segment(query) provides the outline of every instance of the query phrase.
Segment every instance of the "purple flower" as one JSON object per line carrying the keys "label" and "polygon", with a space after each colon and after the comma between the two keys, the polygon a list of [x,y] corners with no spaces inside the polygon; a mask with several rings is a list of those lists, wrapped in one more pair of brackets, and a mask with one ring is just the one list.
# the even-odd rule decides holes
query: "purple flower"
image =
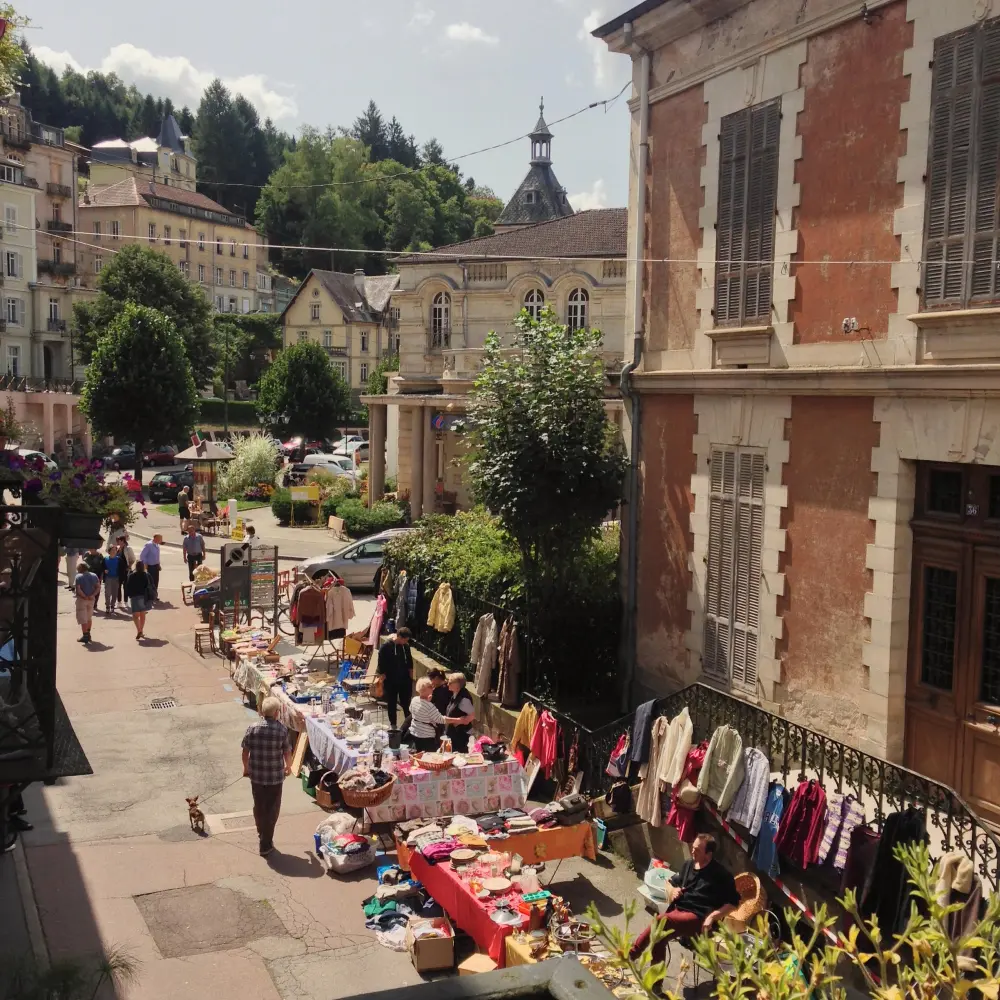
{"label": "purple flower", "polygon": [[42,479],[35,477],[26,482],[24,485],[24,491],[28,493],[36,493],[41,491],[43,486]]}
{"label": "purple flower", "polygon": [[77,468],[85,467],[88,463],[86,458],[78,458],[73,461],[73,466]]}
{"label": "purple flower", "polygon": [[61,478],[62,473],[60,471],[51,472],[48,478],[52,482],[58,482]]}
{"label": "purple flower", "polygon": [[23,468],[25,464],[24,459],[18,455],[12,455],[9,461],[9,467],[13,470],[18,470]]}
{"label": "purple flower", "polygon": [[71,484],[76,487],[82,487],[84,483],[84,477],[80,474],[75,474],[71,480]]}

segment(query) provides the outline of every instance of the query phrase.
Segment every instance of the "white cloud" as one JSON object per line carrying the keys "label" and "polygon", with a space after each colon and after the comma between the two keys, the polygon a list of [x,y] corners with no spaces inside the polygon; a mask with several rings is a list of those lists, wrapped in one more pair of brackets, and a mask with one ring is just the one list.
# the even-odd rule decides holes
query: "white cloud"
{"label": "white cloud", "polygon": [[[113,47],[95,69],[103,73],[115,73],[125,81],[156,97],[169,97],[176,106],[197,107],[203,92],[216,76],[211,71],[198,69],[184,56],[159,56],[127,42]],[[239,77],[223,77],[222,82],[234,93],[241,94],[256,107],[263,118],[271,118],[276,121],[298,118],[298,106],[293,99],[277,91],[262,74],[249,74]],[[88,72],[69,52],[57,52],[44,46],[37,46],[32,49],[37,58],[60,73],[68,65],[79,72]]]}
{"label": "white cloud", "polygon": [[494,46],[499,43],[498,37],[487,34],[482,28],[465,22],[448,25],[445,33],[447,38],[452,41],[485,44]]}
{"label": "white cloud", "polygon": [[590,50],[593,66],[593,76],[595,84],[603,87],[607,84],[611,76],[611,64],[612,56],[604,43],[593,37],[591,33],[603,23],[602,10],[594,9],[585,17],[577,34],[578,39]]}
{"label": "white cloud", "polygon": [[607,187],[603,178],[599,178],[593,184],[590,190],[576,194],[571,194],[567,197],[575,211],[582,211],[607,207],[608,201]]}
{"label": "white cloud", "polygon": [[420,31],[428,28],[434,19],[435,15],[435,11],[427,7],[419,0],[414,5],[412,16],[408,25],[411,29]]}

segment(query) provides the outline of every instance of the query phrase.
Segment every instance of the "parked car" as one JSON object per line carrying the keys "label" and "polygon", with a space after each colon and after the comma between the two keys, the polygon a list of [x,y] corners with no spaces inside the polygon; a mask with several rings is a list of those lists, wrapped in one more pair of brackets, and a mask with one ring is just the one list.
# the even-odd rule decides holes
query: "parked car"
{"label": "parked car", "polygon": [[354,464],[350,458],[346,456],[326,453],[314,453],[306,456],[301,464],[310,468],[320,468],[330,472],[334,475],[353,478],[355,474]]}
{"label": "parked car", "polygon": [[333,451],[333,446],[331,442],[323,440],[305,440],[300,436],[291,438],[281,445],[281,449],[285,457],[295,461],[310,453]]}
{"label": "parked car", "polygon": [[20,448],[17,453],[27,464],[34,464],[36,460],[41,459],[45,472],[53,472],[58,470],[58,465],[51,458],[40,451],[29,449]]}
{"label": "parked car", "polygon": [[167,445],[163,445],[148,451],[143,454],[143,464],[151,466],[173,464],[176,451],[172,446]]}
{"label": "parked car", "polygon": [[353,589],[373,589],[376,570],[382,564],[386,543],[391,539],[412,530],[408,528],[397,528],[388,530],[350,544],[339,550],[308,560],[302,567],[302,572],[315,579],[330,571],[341,578],[347,586]]}
{"label": "parked car", "polygon": [[106,467],[118,470],[123,468],[127,470],[134,468],[135,462],[135,450],[134,445],[129,444],[125,444],[121,446],[115,447],[105,459],[105,463]]}
{"label": "parked car", "polygon": [[151,480],[147,486],[147,490],[150,501],[156,503],[174,503],[179,492],[185,485],[193,490],[194,480],[193,471],[179,471],[170,473],[157,473]]}
{"label": "parked car", "polygon": [[333,451],[333,455],[349,457],[353,462],[356,454],[359,462],[367,461],[369,457],[369,445],[367,441],[357,441],[346,444],[341,444]]}

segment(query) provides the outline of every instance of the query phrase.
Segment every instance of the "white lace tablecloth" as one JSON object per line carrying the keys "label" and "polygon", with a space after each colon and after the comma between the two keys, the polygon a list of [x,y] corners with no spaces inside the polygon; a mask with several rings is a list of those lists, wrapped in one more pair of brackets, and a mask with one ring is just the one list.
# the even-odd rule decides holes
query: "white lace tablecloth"
{"label": "white lace tablecloth", "polygon": [[325,720],[306,715],[305,720],[310,748],[318,761],[337,774],[341,774],[357,765],[359,755],[357,749],[351,747],[342,739],[335,736],[331,727]]}

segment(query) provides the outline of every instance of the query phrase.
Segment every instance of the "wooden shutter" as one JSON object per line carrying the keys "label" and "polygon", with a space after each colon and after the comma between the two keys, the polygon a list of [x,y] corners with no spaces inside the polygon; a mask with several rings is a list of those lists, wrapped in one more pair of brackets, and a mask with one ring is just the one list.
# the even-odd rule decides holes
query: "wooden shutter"
{"label": "wooden shutter", "polygon": [[759,638],[761,563],[764,523],[764,492],[765,462],[764,455],[741,450],[738,454],[737,483],[733,621],[733,644],[731,677],[734,684],[749,689],[756,688]]}
{"label": "wooden shutter", "polygon": [[720,137],[720,163],[716,258],[715,325],[741,325],[751,321],[770,318],[774,246],[774,224],[780,132],[780,99],[727,115],[722,121]]}
{"label": "wooden shutter", "polygon": [[998,168],[1000,164],[1000,23],[993,21],[981,33],[979,65],[980,92],[978,96],[975,134],[976,140],[973,181],[975,202],[972,212],[971,257],[969,300],[991,300],[996,298],[998,289],[998,238],[1000,231],[997,202],[998,196]]}
{"label": "wooden shutter", "polygon": [[728,681],[732,634],[734,530],[735,528],[736,450],[731,448],[721,448],[712,450],[710,469],[709,529],[708,560],[706,585],[703,666],[705,673],[718,679]]}

